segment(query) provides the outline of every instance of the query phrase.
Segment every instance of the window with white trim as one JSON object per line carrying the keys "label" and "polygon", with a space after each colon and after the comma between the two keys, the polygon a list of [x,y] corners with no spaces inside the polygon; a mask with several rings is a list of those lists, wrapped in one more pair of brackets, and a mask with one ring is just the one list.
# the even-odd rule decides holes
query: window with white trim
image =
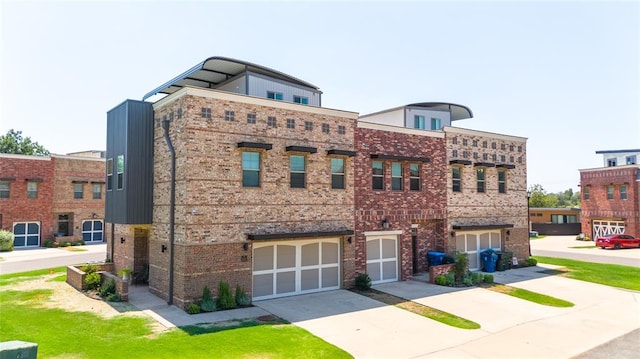
{"label": "window with white trim", "polygon": [[73,185],[74,191],[74,199],[82,199],[83,197],[83,193],[84,185],[81,183],[76,183]]}
{"label": "window with white trim", "polygon": [[242,152],[242,183],[243,187],[260,187],[260,152],[250,152]]}
{"label": "window with white trim", "polygon": [[410,184],[410,190],[413,191],[419,191],[421,188],[420,166],[420,164],[413,163],[411,163],[413,164],[409,164]]}
{"label": "window with white trim", "polygon": [[106,160],[106,175],[107,179],[106,183],[107,187],[107,191],[111,191],[113,186],[113,160],[114,159],[110,158]]}
{"label": "window with white trim", "polygon": [[290,188],[306,188],[306,163],[304,155],[290,155]]}
{"label": "window with white trim", "polygon": [[479,168],[476,170],[477,188],[477,192],[480,193],[484,193],[485,191],[485,169],[483,168]]}
{"label": "window with white trim", "polygon": [[608,185],[606,190],[607,192],[607,198],[608,200],[612,200],[614,197],[614,186],[612,185]]}
{"label": "window with white trim", "polygon": [[82,235],[83,241],[88,242],[103,242],[103,224],[102,220],[86,220],[82,222]]}
{"label": "window with white trim", "polygon": [[117,166],[116,170],[117,176],[117,189],[121,191],[124,187],[124,155],[118,155],[117,158]]}
{"label": "window with white trim", "polygon": [[392,188],[392,190],[402,190],[403,188],[403,178],[402,163],[398,162],[392,162],[391,165]]}
{"label": "window with white trim", "polygon": [[627,199],[627,186],[625,185],[620,185],[620,190],[619,188],[620,194],[620,199],[625,200]]}
{"label": "window with white trim", "polygon": [[345,189],[345,160],[342,158],[331,158],[331,175],[332,173],[331,182],[331,189]]}
{"label": "window with white trim", "polygon": [[38,190],[38,183],[36,182],[27,182],[27,198],[33,199],[37,198]]}
{"label": "window with white trim", "polygon": [[507,175],[506,170],[499,170],[498,173],[498,189],[499,193],[506,193],[506,179]]}
{"label": "window with white trim", "polygon": [[10,182],[6,181],[2,181],[1,183],[0,181],[0,198],[10,198]]}
{"label": "window with white trim", "polygon": [[279,92],[269,91],[267,91],[267,98],[277,100],[283,100],[283,94]]}
{"label": "window with white trim", "polygon": [[383,162],[379,161],[373,161],[372,164],[372,189],[375,190],[384,190],[384,169]]}
{"label": "window with white trim", "polygon": [[102,190],[102,185],[100,184],[93,184],[93,199],[100,199],[102,198],[101,194]]}
{"label": "window with white trim", "polygon": [[455,192],[461,192],[462,190],[462,177],[461,175],[462,171],[461,167],[455,166],[453,167],[452,168],[452,191]]}

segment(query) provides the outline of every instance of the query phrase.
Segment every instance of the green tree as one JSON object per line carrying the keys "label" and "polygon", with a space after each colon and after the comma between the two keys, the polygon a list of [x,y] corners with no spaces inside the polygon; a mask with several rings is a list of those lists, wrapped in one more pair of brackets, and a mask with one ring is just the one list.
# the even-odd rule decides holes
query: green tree
{"label": "green tree", "polygon": [[533,208],[552,208],[557,207],[558,201],[558,196],[555,194],[548,194],[541,185],[535,184],[530,187],[529,192],[530,190],[529,206]]}
{"label": "green tree", "polygon": [[22,131],[16,131],[12,129],[7,132],[7,134],[0,137],[0,153],[45,156],[49,156],[50,152],[37,142],[33,142],[30,137],[22,138]]}
{"label": "green tree", "polygon": [[569,189],[562,192],[555,193],[558,199],[557,207],[580,207],[580,193],[578,192],[573,193],[573,189]]}

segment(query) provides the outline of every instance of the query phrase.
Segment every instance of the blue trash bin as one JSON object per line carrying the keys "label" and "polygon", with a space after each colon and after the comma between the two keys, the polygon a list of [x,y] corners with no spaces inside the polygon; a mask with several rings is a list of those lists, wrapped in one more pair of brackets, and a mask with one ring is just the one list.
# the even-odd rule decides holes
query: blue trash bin
{"label": "blue trash bin", "polygon": [[481,258],[483,270],[485,272],[491,273],[496,271],[496,263],[498,258],[498,254],[494,250],[489,248],[481,252]]}
{"label": "blue trash bin", "polygon": [[440,265],[444,262],[443,261],[445,254],[444,252],[428,251],[427,256],[429,266],[433,266]]}

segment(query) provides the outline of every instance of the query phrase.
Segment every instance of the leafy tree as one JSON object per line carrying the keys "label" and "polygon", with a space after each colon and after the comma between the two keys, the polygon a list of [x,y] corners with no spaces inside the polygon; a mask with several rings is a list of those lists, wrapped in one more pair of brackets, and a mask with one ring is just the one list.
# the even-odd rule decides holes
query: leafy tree
{"label": "leafy tree", "polygon": [[580,207],[580,192],[573,192],[573,189],[569,189],[562,192],[555,193],[558,199],[557,207]]}
{"label": "leafy tree", "polygon": [[0,153],[45,156],[49,156],[50,152],[37,142],[33,142],[30,137],[22,138],[22,131],[16,131],[12,129],[7,132],[7,134],[0,137]]}
{"label": "leafy tree", "polygon": [[530,187],[530,191],[529,206],[533,208],[552,208],[557,207],[558,201],[558,196],[555,194],[548,194],[541,185],[535,184]]}

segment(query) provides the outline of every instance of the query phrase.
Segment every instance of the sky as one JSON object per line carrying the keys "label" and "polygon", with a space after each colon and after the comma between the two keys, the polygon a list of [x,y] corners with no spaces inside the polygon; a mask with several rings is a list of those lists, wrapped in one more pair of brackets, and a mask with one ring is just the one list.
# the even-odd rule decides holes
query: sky
{"label": "sky", "polygon": [[540,184],[549,193],[579,188],[579,169],[602,167],[602,159],[595,150],[640,149],[640,1],[504,1],[320,2],[118,1],[114,2],[76,1],[0,1],[0,35],[1,86],[0,135],[14,128],[56,154],[106,149],[106,112],[127,99],[141,100],[146,93],[211,56],[225,56],[266,66],[312,83],[323,91],[322,107],[358,112],[362,115],[417,102],[452,102],[470,107],[475,117],[455,122],[454,126],[529,138],[527,144],[528,185]]}

